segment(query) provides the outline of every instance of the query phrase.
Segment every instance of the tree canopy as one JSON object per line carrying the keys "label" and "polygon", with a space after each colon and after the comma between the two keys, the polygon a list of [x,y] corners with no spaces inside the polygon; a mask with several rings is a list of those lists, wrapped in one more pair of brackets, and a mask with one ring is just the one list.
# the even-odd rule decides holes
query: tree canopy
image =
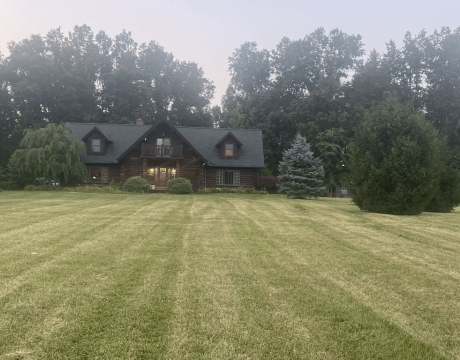
{"label": "tree canopy", "polygon": [[336,29],[328,32],[321,28],[296,41],[284,37],[273,50],[258,49],[256,42],[247,42],[237,48],[229,59],[230,82],[222,102],[222,112],[218,122],[223,127],[259,128],[263,130],[264,150],[267,166],[277,174],[283,150],[288,149],[296,133],[300,133],[311,145],[314,154],[322,159],[326,173],[325,185],[331,187],[341,184],[350,170],[348,159],[349,145],[361,123],[366,110],[385,99],[386,94],[395,92],[402,103],[410,103],[411,110],[423,110],[426,114],[426,119],[447,138],[447,163],[460,170],[460,114],[459,110],[460,68],[460,27],[454,31],[444,27],[430,35],[423,31],[415,35],[407,33],[400,48],[391,39],[387,44],[386,52],[380,54],[373,49],[365,60],[361,35],[351,35]]}
{"label": "tree canopy", "polygon": [[89,25],[76,26],[66,36],[60,28],[51,30],[45,36],[33,35],[19,42],[9,42],[9,55],[0,58],[0,166],[5,166],[12,153],[18,148],[24,130],[41,128],[50,123],[59,124],[63,122],[131,123],[141,117],[146,125],[165,120],[174,125],[195,126],[213,126],[210,104],[214,91],[214,84],[204,77],[203,71],[196,63],[177,60],[155,41],[140,45],[133,40],[131,33],[124,30],[114,38],[110,38],[104,31],[94,34]]}
{"label": "tree canopy", "polygon": [[25,130],[25,134],[20,143],[21,149],[16,150],[12,156],[12,160],[19,173],[23,175],[32,174],[36,177],[44,177],[49,180],[53,179],[57,180],[62,178],[66,181],[71,177],[75,177],[82,180],[85,179],[87,172],[86,167],[80,160],[80,156],[86,154],[86,147],[84,143],[74,138],[71,128],[66,124],[49,124],[45,127],[37,130]]}

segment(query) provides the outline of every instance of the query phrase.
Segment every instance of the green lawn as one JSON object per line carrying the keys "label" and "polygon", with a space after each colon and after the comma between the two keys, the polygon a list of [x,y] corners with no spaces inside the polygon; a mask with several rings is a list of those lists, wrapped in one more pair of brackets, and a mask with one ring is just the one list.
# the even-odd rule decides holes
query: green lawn
{"label": "green lawn", "polygon": [[228,195],[187,196],[155,195],[141,196],[35,192],[1,192],[0,197],[0,359],[460,359],[460,210],[447,214],[425,213],[419,216],[407,217],[363,213],[347,199],[290,200],[277,195],[262,196]]}

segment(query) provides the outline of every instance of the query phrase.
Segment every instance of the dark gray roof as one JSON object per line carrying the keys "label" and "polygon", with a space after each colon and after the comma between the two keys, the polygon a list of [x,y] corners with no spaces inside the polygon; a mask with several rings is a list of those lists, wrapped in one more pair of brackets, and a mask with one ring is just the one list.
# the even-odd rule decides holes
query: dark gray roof
{"label": "dark gray roof", "polygon": [[99,132],[104,137],[106,141],[111,142],[113,142],[103,131],[96,126],[88,132],[81,140],[85,141],[87,137],[91,134],[95,132]]}
{"label": "dark gray roof", "polygon": [[[184,127],[176,126],[175,128],[196,150],[208,163],[208,166],[223,167],[243,167],[264,168],[264,162],[262,136],[261,130],[255,129],[223,129],[191,127]],[[239,149],[238,160],[220,158],[220,148],[216,146],[229,131],[240,141],[242,145]]]}
{"label": "dark gray roof", "polygon": [[112,141],[112,143],[108,143],[106,149],[105,156],[83,156],[81,160],[85,163],[118,163],[117,159],[148,131],[153,127],[149,125],[113,124],[87,123],[68,123],[72,129],[75,138],[80,140],[86,136],[95,126],[108,138]]}
{"label": "dark gray roof", "polygon": [[[198,153],[209,166],[220,167],[240,167],[263,168],[264,162],[262,136],[261,130],[251,129],[222,129],[191,127],[183,127],[177,126],[176,130]],[[82,156],[83,163],[103,164],[118,163],[118,159],[140,139],[155,127],[148,125],[114,124],[86,123],[67,123],[71,126],[75,138],[80,140],[96,127],[112,142],[107,144],[106,151],[104,156]],[[238,159],[221,159],[220,154],[220,148],[214,146],[222,140],[224,136],[228,135],[229,131],[242,145],[239,149]]]}

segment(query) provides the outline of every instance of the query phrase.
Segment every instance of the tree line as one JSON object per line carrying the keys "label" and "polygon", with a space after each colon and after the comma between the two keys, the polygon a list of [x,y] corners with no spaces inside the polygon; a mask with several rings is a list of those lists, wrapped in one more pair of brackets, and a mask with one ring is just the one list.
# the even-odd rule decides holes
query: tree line
{"label": "tree line", "polygon": [[447,163],[455,168],[460,169],[460,28],[453,31],[446,27],[430,35],[423,31],[416,35],[406,33],[401,49],[391,40],[382,55],[373,49],[365,61],[362,39],[360,35],[349,35],[337,29],[327,33],[321,28],[298,40],[283,38],[273,51],[259,50],[255,42],[246,42],[237,49],[229,59],[229,69],[231,80],[223,100],[219,124],[223,126],[263,129],[266,165],[276,174],[283,151],[289,147],[296,134],[304,136],[311,145],[315,155],[321,158],[325,171],[325,185],[331,187],[340,184],[349,170],[349,145],[367,110],[376,104],[385,100],[389,93],[395,93],[400,103],[408,103],[413,111],[421,110],[442,136],[448,139]]}
{"label": "tree line", "polygon": [[0,166],[5,166],[13,152],[17,149],[24,130],[41,128],[50,123],[75,122],[132,123],[139,117],[147,124],[167,120],[175,125],[196,126],[212,126],[213,122],[209,107],[215,88],[212,82],[204,77],[203,71],[196,63],[177,60],[154,41],[140,45],[134,41],[130,32],[123,31],[112,39],[104,31],[94,34],[89,26],[76,26],[66,36],[59,28],[50,31],[44,36],[34,35],[17,43],[8,43],[9,55],[0,57]]}
{"label": "tree line", "polygon": [[415,36],[408,32],[400,49],[393,40],[387,43],[385,52],[381,54],[374,50],[364,59],[364,46],[361,35],[351,35],[336,29],[327,33],[322,27],[298,40],[283,38],[273,50],[259,49],[255,42],[244,42],[229,58],[230,83],[220,106],[210,107],[214,91],[214,83],[204,77],[203,71],[196,63],[177,60],[154,41],[138,45],[126,30],[112,39],[102,31],[95,35],[89,26],[77,26],[65,36],[60,29],[51,30],[44,36],[34,35],[18,43],[9,42],[9,56],[0,56],[0,166],[5,166],[22,139],[24,130],[42,128],[48,123],[75,122],[132,123],[139,117],[148,125],[165,120],[175,125],[244,128],[260,128],[263,132],[266,171],[277,174],[283,151],[287,149],[297,134],[305,137],[315,155],[322,160],[325,172],[325,185],[330,188],[343,182],[349,171],[349,145],[368,110],[375,104],[383,101],[388,93],[396,94],[399,102],[409,104],[413,111],[423,111],[427,120],[447,139],[447,161],[450,166],[460,169],[460,28],[452,30],[447,27],[428,35],[424,30]]}

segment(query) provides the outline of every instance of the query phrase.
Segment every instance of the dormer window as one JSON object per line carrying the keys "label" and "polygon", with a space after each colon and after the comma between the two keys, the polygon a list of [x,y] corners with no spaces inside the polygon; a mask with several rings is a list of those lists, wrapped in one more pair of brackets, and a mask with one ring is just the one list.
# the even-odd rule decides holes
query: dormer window
{"label": "dormer window", "polygon": [[230,143],[232,144],[225,144],[225,157],[233,157],[234,155],[234,144]]}
{"label": "dormer window", "polygon": [[105,155],[108,143],[109,145],[113,141],[96,126],[86,134],[81,140],[86,143],[87,151],[87,155],[103,156]]}
{"label": "dormer window", "polygon": [[91,142],[91,149],[93,153],[100,153],[101,151],[101,139],[92,139]]}
{"label": "dormer window", "polygon": [[221,139],[216,145],[219,149],[221,159],[236,160],[238,158],[242,144],[235,136],[232,132],[228,132],[228,133],[224,135]]}

